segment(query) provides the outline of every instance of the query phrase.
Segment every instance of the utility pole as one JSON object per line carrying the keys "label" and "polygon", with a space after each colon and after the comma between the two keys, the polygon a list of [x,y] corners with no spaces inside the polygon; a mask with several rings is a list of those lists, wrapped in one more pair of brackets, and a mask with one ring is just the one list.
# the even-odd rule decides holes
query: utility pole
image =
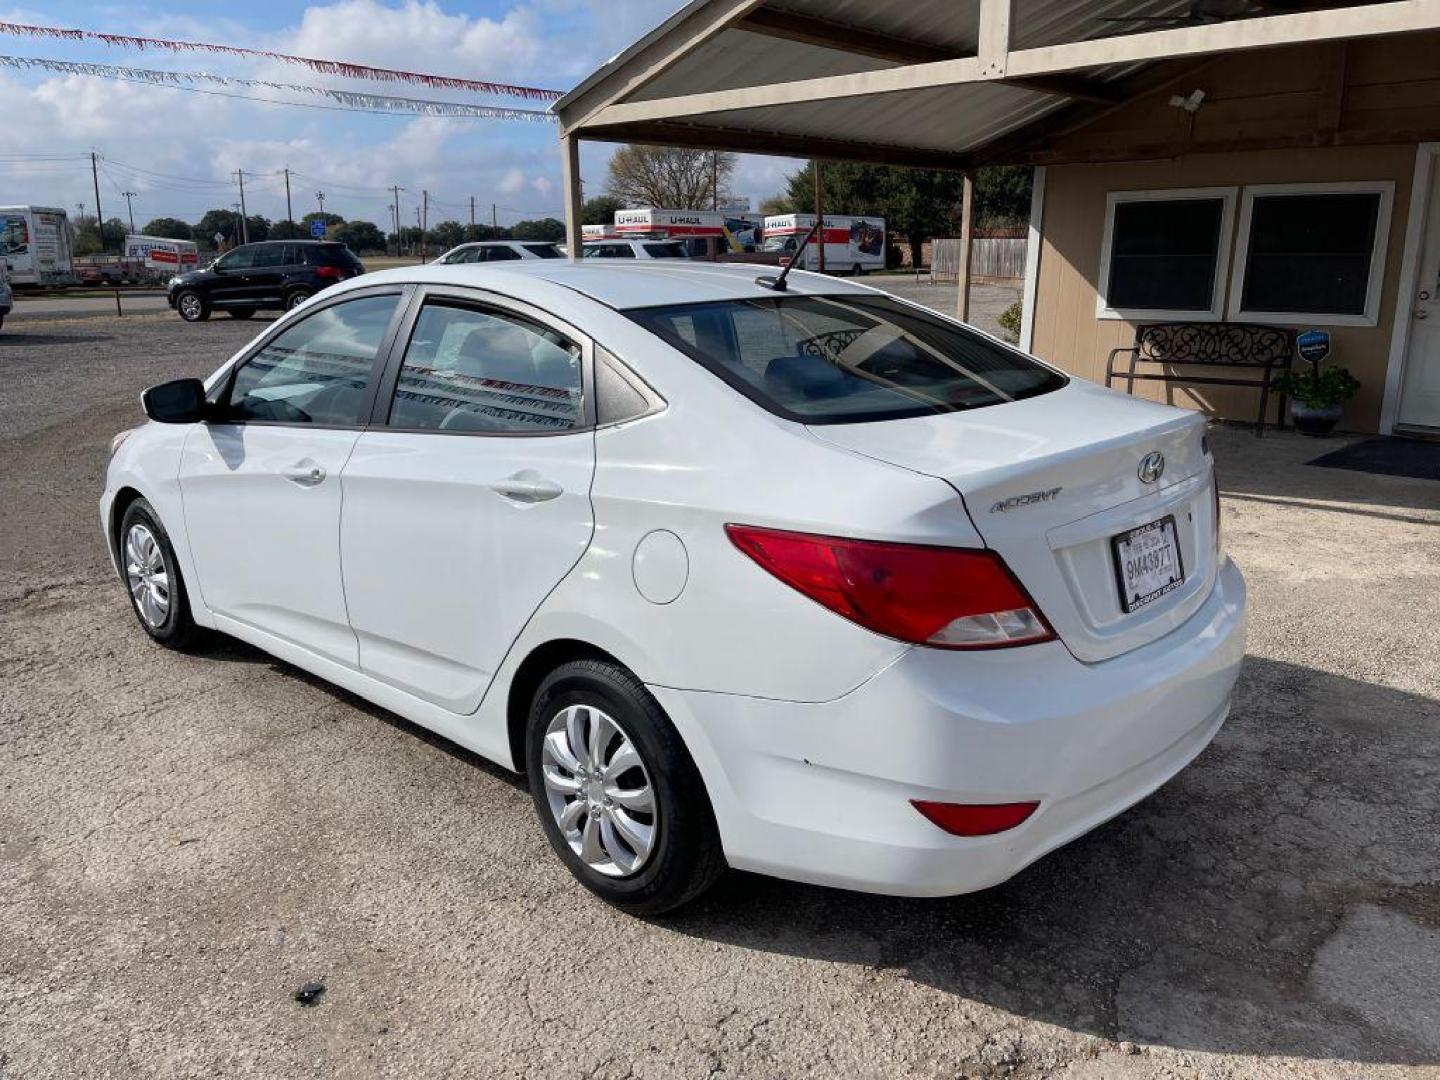
{"label": "utility pole", "polygon": [[140,194],[130,191],[125,191],[120,194],[126,199],[127,205],[127,212],[129,220],[131,233],[134,234],[136,230],[134,219],[132,199]]}
{"label": "utility pole", "polygon": [[[92,179],[94,187],[97,231],[101,254],[105,253],[105,242],[103,228],[103,220],[98,183],[98,154],[92,150],[91,154],[92,164]],[[117,286],[115,292],[116,316],[123,316],[119,290]]]}
{"label": "utility pole", "polygon": [[240,200],[240,214],[241,218],[240,229],[241,243],[248,243],[248,214],[246,208],[243,178],[243,170],[237,169],[236,174],[238,180]]}
{"label": "utility pole", "polygon": [[286,166],[283,170],[285,182],[287,214],[286,222],[294,226],[293,212],[291,199],[290,170]]}
{"label": "utility pole", "polygon": [[323,191],[317,190],[315,194],[318,203],[320,215],[324,215],[324,203],[326,196]]}
{"label": "utility pole", "polygon": [[825,273],[825,230],[823,225],[822,186],[822,167],[819,158],[813,159],[814,187],[814,213],[818,227],[817,232],[818,243],[817,254],[818,261],[817,266],[820,273]]}
{"label": "utility pole", "polygon": [[475,226],[476,222],[476,198],[472,195],[469,200],[470,208],[470,223],[472,230]]}
{"label": "utility pole", "polygon": [[420,249],[420,262],[424,262],[426,258],[426,236],[428,225],[428,206],[429,198],[428,189],[422,189],[422,197]]}
{"label": "utility pole", "polygon": [[498,225],[497,208],[496,204],[492,203],[491,212],[491,220],[492,230],[498,229]]}
{"label": "utility pole", "polygon": [[394,201],[393,207],[397,250],[397,256],[401,253],[403,246],[401,236],[400,203],[399,194],[406,189],[394,184],[391,189]]}
{"label": "utility pole", "polygon": [[718,151],[712,151],[711,157],[712,171],[712,211],[718,210]]}
{"label": "utility pole", "polygon": [[425,249],[424,222],[422,215],[421,205],[417,203],[416,210],[417,229],[419,233],[419,242],[418,246],[419,254],[419,260],[422,264],[425,260]]}

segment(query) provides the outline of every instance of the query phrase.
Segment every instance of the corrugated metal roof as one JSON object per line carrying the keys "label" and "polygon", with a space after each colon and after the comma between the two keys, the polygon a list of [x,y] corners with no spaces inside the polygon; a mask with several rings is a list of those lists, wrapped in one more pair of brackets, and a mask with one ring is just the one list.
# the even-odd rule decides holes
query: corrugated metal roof
{"label": "corrugated metal roof", "polygon": [[[935,88],[737,110],[682,118],[688,129],[719,128],[958,153],[973,150],[1021,128],[1069,102],[1068,98],[998,83],[969,83]],[[641,101],[891,68],[895,62],[734,28],[715,35],[623,100]],[[975,55],[980,0],[767,0],[766,9],[816,17],[885,36],[953,50],[957,56]],[[1181,15],[1189,11],[1190,0],[1015,0],[1012,18],[1012,49],[1032,48],[1114,34],[1124,25],[1104,20],[1113,16]],[[561,112],[600,78],[612,71],[657,35],[653,33],[601,70],[555,106]],[[1120,77],[1137,68],[1137,64],[1091,70],[1086,77],[1103,81]],[[702,6],[694,2],[666,22],[668,26]]]}

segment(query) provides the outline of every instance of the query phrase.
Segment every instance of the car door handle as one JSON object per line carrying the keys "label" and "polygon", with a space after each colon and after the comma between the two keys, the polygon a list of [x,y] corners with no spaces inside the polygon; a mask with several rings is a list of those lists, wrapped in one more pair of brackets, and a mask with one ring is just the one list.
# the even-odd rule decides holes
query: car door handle
{"label": "car door handle", "polygon": [[490,488],[505,497],[518,502],[535,503],[551,500],[563,494],[563,489],[559,484],[539,476],[532,470],[524,470],[519,473],[491,484]]}
{"label": "car door handle", "polygon": [[327,475],[326,470],[320,465],[312,460],[307,458],[283,470],[282,475],[288,480],[302,487],[313,487],[323,482]]}

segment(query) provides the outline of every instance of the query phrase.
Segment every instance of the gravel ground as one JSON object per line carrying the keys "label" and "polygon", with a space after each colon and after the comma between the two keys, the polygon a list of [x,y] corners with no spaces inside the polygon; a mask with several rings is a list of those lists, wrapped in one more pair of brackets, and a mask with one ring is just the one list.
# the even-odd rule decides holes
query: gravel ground
{"label": "gravel ground", "polygon": [[[1211,750],[1153,798],[997,889],[948,901],[911,901],[847,894],[735,873],[694,909],[650,922],[622,916],[588,897],[550,855],[521,782],[384,712],[235,642],[183,657],[149,645],[108,570],[94,515],[108,436],[138,419],[137,391],[167,377],[205,373],[260,328],[220,319],[192,327],[170,316],[30,324],[0,337],[0,912],[0,1078],[86,1077],[921,1077],[925,1078],[1440,1077],[1440,621],[1440,484],[1306,467],[1326,443],[1218,429],[1226,539],[1252,586],[1250,650],[1232,717]],[[308,1009],[291,995],[310,980],[326,988]]]}

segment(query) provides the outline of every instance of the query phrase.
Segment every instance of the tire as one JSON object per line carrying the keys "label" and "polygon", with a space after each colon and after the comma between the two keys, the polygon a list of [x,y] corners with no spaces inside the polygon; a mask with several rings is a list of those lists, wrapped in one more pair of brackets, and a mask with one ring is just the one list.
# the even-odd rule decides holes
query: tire
{"label": "tire", "polygon": [[252,318],[256,313],[255,309],[243,308],[230,309],[228,313],[232,319],[244,320]]}
{"label": "tire", "polygon": [[314,294],[310,290],[301,288],[293,290],[286,294],[284,298],[284,310],[288,311],[292,310],[310,298]]}
{"label": "tire", "polygon": [[179,293],[176,298],[175,307],[181,318],[188,322],[194,322],[203,321],[209,318],[211,310],[208,302],[200,293],[188,289]]}
{"label": "tire", "polygon": [[857,277],[865,276],[865,269],[858,263],[853,266],[852,275]]}
{"label": "tire", "polygon": [[[141,497],[128,506],[122,518],[118,536],[119,559],[134,613],[142,628],[157,643],[176,650],[185,650],[194,645],[202,633],[192,618],[186,588],[167,533],[150,504]],[[155,602],[162,591],[165,597],[162,612]],[[163,572],[163,588],[156,587],[155,582]]]}
{"label": "tire", "polygon": [[[563,664],[542,681],[532,703],[526,729],[526,766],[534,805],[550,845],[580,883],[613,906],[634,915],[653,915],[671,911],[693,900],[712,885],[726,868],[719,834],[702,779],[680,737],[658,703],[632,674],[610,661],[582,660]],[[547,737],[553,733],[565,750],[577,744],[569,732],[590,733],[597,712],[610,721],[611,729],[599,739],[602,762],[617,763],[627,743],[638,755],[638,763],[601,779],[582,761],[580,770],[567,768]],[[628,867],[625,856],[637,856],[639,848],[623,841],[624,837],[648,826],[649,848]],[[558,818],[567,806],[574,826],[567,836]],[[587,834],[595,838],[591,862],[584,857]],[[649,791],[651,810],[645,811],[643,791]]]}

